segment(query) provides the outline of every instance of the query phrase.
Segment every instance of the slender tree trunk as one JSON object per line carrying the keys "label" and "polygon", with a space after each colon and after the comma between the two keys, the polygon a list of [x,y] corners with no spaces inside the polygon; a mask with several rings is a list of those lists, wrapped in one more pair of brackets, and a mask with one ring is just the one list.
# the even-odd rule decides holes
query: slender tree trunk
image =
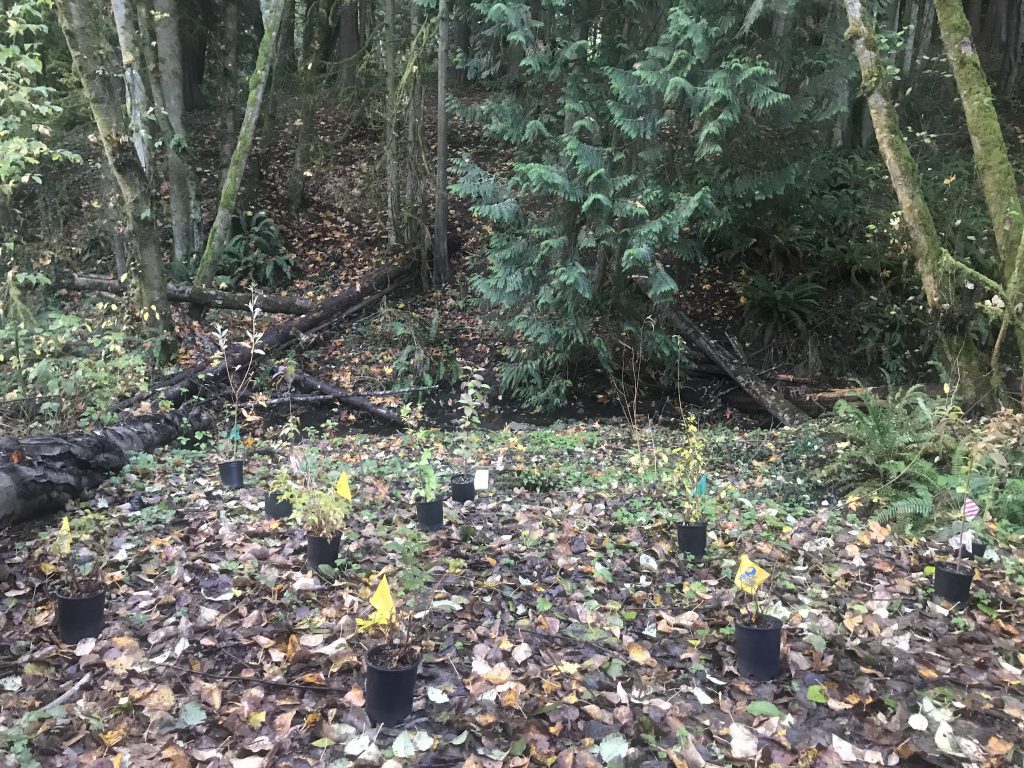
{"label": "slender tree trunk", "polygon": [[[409,98],[407,113],[405,154],[406,160],[406,179],[405,183],[402,240],[406,249],[419,257],[421,281],[425,289],[433,283],[431,272],[431,241],[430,208],[426,197],[425,169],[428,165],[424,136],[424,86],[419,66],[415,66],[410,75]],[[410,7],[410,31],[412,40],[416,40],[421,31],[421,10],[413,3]],[[410,55],[419,55],[412,51]]]}
{"label": "slender tree trunk", "polygon": [[888,93],[884,60],[880,57],[871,19],[864,12],[860,0],[845,0],[849,26],[846,36],[852,41],[862,74],[862,86],[871,116],[880,153],[887,167],[893,187],[899,201],[916,266],[928,305],[939,318],[937,326],[941,344],[952,379],[959,387],[964,400],[972,404],[980,402],[987,394],[979,353],[970,335],[959,327],[955,314],[957,303],[947,265],[953,260],[943,246],[921,187],[920,175],[901,131],[897,113]]}
{"label": "slender tree trunk", "polygon": [[202,243],[202,214],[198,194],[198,182],[191,160],[189,138],[184,122],[185,94],[178,4],[173,0],[153,0],[156,47],[159,64],[159,85],[170,133],[166,150],[169,182],[175,258],[185,264],[193,259]]}
{"label": "slender tree trunk", "polygon": [[222,37],[219,43],[219,76],[218,88],[220,97],[221,119],[221,131],[220,154],[222,176],[221,181],[223,183],[234,147],[234,139],[237,135],[236,108],[236,94],[238,75],[239,19],[238,0],[224,0],[222,27]]}
{"label": "slender tree trunk", "polygon": [[[456,0],[454,9],[453,42],[459,60],[465,60],[471,56],[471,27],[469,19],[471,8],[468,0]],[[453,84],[458,85],[465,85],[468,81],[464,67],[460,67],[453,70]]]}
{"label": "slender tree trunk", "polygon": [[[1024,233],[1024,214],[1013,167],[1011,163],[987,78],[976,52],[969,25],[960,0],[935,0],[943,43],[960,95],[974,152],[975,165],[993,230],[1000,259],[1003,284],[1013,294],[1005,298],[1007,316],[1015,314],[1019,251]],[[1014,327],[1020,353],[1024,355],[1024,324],[1014,321]],[[993,376],[1000,376],[998,360],[993,360]]]}
{"label": "slender tree trunk", "polygon": [[384,0],[384,33],[383,48],[386,90],[385,124],[384,129],[384,153],[386,181],[386,210],[388,247],[393,248],[398,246],[398,223],[400,219],[399,198],[399,165],[396,124],[398,94],[397,93],[395,7],[395,0]]}
{"label": "slender tree trunk", "polygon": [[295,33],[296,29],[296,0],[286,0],[282,21],[279,44],[280,50],[275,65],[276,70],[282,72],[294,72],[296,68]]}
{"label": "slender tree trunk", "polygon": [[275,0],[269,10],[256,64],[249,81],[249,93],[245,116],[238,134],[237,142],[223,184],[218,209],[193,283],[199,287],[209,287],[212,282],[221,253],[227,242],[230,232],[231,220],[254,138],[255,128],[258,122],[268,76],[275,53],[284,0]]}
{"label": "slender tree trunk", "polygon": [[[224,40],[214,42],[212,56],[209,30],[217,31],[217,23],[220,17],[228,15],[228,5],[234,0],[225,0],[215,8],[213,4],[199,0],[179,0],[179,17],[181,24],[181,37],[185,109],[192,110],[202,105],[202,87],[207,69],[207,56],[216,61],[218,51]],[[214,79],[218,78],[218,72],[214,71]]]}
{"label": "slender tree trunk", "polygon": [[999,89],[1004,99],[1011,100],[1015,98],[1022,69],[1024,69],[1024,0],[1018,0],[1013,16],[1008,38],[1008,42],[1002,59],[999,80]]}
{"label": "slender tree trunk", "polygon": [[988,0],[984,30],[980,47],[988,51],[1001,51],[1006,42],[1006,36],[1008,15],[1007,0]]}
{"label": "slender tree trunk", "polygon": [[120,48],[129,118],[133,143],[141,165],[148,178],[152,179],[153,167],[153,141],[147,126],[147,115],[151,114],[151,105],[141,73],[143,58],[140,51],[136,26],[136,15],[128,5],[127,0],[112,0],[111,4]]}
{"label": "slender tree trunk", "polygon": [[129,120],[118,95],[119,89],[111,73],[116,72],[116,64],[110,60],[103,22],[105,16],[95,0],[59,0],[56,4],[59,21],[66,38],[73,62],[94,118],[106,158],[119,188],[125,208],[128,233],[136,249],[141,280],[143,319],[160,338],[159,358],[168,359],[175,343],[173,334],[165,333],[172,328],[172,317],[167,297],[159,240],[148,183],[145,172],[131,144]]}
{"label": "slender tree trunk", "polygon": [[448,0],[439,0],[438,11],[439,15],[437,77],[437,166],[434,247],[433,279],[435,286],[443,285],[451,279],[452,273],[448,249],[448,185],[447,176],[448,154],[448,115],[446,103],[447,91],[449,21],[448,10]]}
{"label": "slender tree trunk", "polygon": [[919,25],[920,7],[923,0],[908,0],[904,17],[906,33],[902,64],[900,68],[901,77],[906,78],[910,71],[913,63]]}
{"label": "slender tree trunk", "polygon": [[311,6],[311,12],[307,18],[307,23],[313,25],[313,32],[309,40],[309,47],[304,54],[302,64],[302,99],[299,122],[296,139],[296,150],[293,164],[287,184],[290,209],[293,214],[298,212],[302,203],[305,173],[308,166],[314,126],[316,96],[318,91],[322,54],[328,27],[328,17],[327,0],[314,0]]}
{"label": "slender tree trunk", "polygon": [[922,61],[928,54],[934,34],[936,15],[935,11],[930,3],[925,2],[922,10],[921,27],[917,54],[913,63],[913,68],[919,68]]}

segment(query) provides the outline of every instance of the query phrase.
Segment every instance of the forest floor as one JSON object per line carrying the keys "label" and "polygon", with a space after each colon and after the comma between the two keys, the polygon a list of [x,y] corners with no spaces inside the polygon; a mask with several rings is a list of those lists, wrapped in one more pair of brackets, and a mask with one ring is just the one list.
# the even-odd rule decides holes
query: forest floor
{"label": "forest floor", "polygon": [[[678,556],[672,522],[653,514],[635,480],[633,435],[621,425],[593,422],[477,433],[472,463],[491,469],[492,489],[465,505],[446,502],[444,528],[426,538],[414,532],[408,465],[419,454],[409,435],[350,434],[312,440],[327,455],[351,465],[354,504],[336,572],[313,574],[305,567],[303,531],[263,516],[265,484],[293,448],[268,440],[251,446],[246,489],[222,489],[209,453],[175,448],[140,458],[82,502],[73,517],[94,554],[109,552],[107,626],[100,637],[69,646],[55,639],[50,551],[59,519],[0,531],[0,765],[120,767],[154,765],[245,768],[326,765],[527,766],[770,764],[785,766],[892,765],[1006,765],[1019,759],[1024,736],[1024,553],[1021,537],[988,531],[996,545],[977,563],[970,607],[954,612],[931,601],[931,567],[949,554],[940,536],[902,537],[843,505],[828,490],[822,469],[837,447],[815,429],[743,432],[719,427],[702,428],[710,486],[719,501],[706,558],[693,566]],[[355,628],[380,577],[387,574],[412,611],[431,605],[413,620],[427,637],[412,716],[398,728],[374,728],[365,714],[363,651],[380,640]],[[764,610],[785,620],[781,676],[756,684],[736,673],[732,622],[747,606],[732,581],[740,554],[747,554],[774,574]],[[465,434],[432,432],[439,461],[452,463]],[[670,451],[688,438],[680,430],[657,430],[656,443]],[[63,708],[46,704],[73,690]]]}

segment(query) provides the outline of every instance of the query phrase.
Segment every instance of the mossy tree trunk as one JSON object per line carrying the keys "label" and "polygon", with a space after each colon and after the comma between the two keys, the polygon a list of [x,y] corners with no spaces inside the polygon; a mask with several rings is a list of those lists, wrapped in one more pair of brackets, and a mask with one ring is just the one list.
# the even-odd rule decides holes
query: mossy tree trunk
{"label": "mossy tree trunk", "polygon": [[1014,171],[994,105],[992,92],[975,48],[971,28],[960,0],[935,0],[942,40],[961,98],[974,153],[975,165],[992,226],[1001,265],[1002,282],[1006,289],[1003,299],[1006,306],[1006,320],[991,362],[993,381],[1002,380],[1001,362],[998,358],[1008,325],[1012,325],[1018,348],[1018,362],[1024,351],[1024,321],[1017,313],[1020,251],[1024,234],[1024,216]]}
{"label": "mossy tree trunk", "polygon": [[214,277],[220,256],[230,235],[231,221],[257,126],[267,82],[277,47],[277,37],[279,32],[284,0],[274,0],[269,9],[255,67],[249,81],[249,92],[245,114],[222,187],[217,213],[209,234],[204,252],[194,279],[196,287],[209,287]]}
{"label": "mossy tree trunk", "polygon": [[862,74],[862,91],[869,109],[880,154],[887,167],[901,210],[916,268],[929,308],[937,315],[936,329],[950,375],[964,401],[973,404],[989,399],[979,349],[959,318],[955,283],[949,271],[953,259],[943,246],[929,207],[923,195],[919,172],[901,131],[895,107],[888,93],[885,62],[879,54],[873,22],[865,12],[860,0],[845,0],[849,25],[846,35],[853,45]]}
{"label": "mossy tree trunk", "polygon": [[125,208],[126,232],[138,258],[142,300],[142,316],[159,341],[159,358],[168,359],[175,346],[172,330],[172,316],[167,298],[159,238],[147,176],[132,145],[128,115],[124,109],[116,62],[111,60],[111,51],[104,26],[107,17],[96,0],[56,0],[58,18],[97,128],[105,156],[118,187]]}

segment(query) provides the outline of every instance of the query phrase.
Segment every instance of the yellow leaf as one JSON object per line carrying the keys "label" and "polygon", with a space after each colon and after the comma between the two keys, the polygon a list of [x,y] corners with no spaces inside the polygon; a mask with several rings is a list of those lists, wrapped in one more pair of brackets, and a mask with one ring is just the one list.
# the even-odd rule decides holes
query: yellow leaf
{"label": "yellow leaf", "polygon": [[49,563],[40,563],[40,569],[44,575],[48,576],[52,574],[57,571],[57,567]]}
{"label": "yellow leaf", "polygon": [[248,721],[251,727],[258,728],[266,721],[266,711],[258,711],[256,712],[251,712],[248,717]]}
{"label": "yellow leaf", "polygon": [[395,614],[395,606],[389,585],[385,575],[370,600],[370,604],[375,610],[368,619],[364,620],[357,619],[357,626],[361,629],[367,629],[374,626],[387,626],[394,622]]}
{"label": "yellow leaf", "polygon": [[106,746],[111,747],[115,746],[123,740],[127,734],[127,724],[123,722],[114,728],[100,734],[100,738]]}
{"label": "yellow leaf", "polygon": [[643,665],[647,665],[652,661],[652,657],[649,651],[642,645],[636,642],[632,642],[627,648],[630,659],[635,662]]}
{"label": "yellow leaf", "polygon": [[337,493],[344,499],[351,501],[352,497],[348,476],[346,472],[342,472],[337,481],[336,488]]}
{"label": "yellow leaf", "polygon": [[66,515],[62,521],[59,533],[58,541],[61,554],[69,555],[71,551],[71,532],[69,519]]}

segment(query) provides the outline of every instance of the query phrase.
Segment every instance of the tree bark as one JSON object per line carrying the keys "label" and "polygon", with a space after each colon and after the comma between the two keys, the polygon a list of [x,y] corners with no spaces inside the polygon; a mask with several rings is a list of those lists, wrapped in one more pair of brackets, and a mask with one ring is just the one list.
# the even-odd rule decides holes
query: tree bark
{"label": "tree bark", "polygon": [[984,31],[983,29],[981,48],[990,51],[1000,51],[1006,42],[1008,13],[1007,0],[989,0],[986,8]]}
{"label": "tree bark", "polygon": [[319,87],[320,72],[323,50],[328,29],[328,17],[327,0],[314,0],[306,23],[313,25],[313,32],[309,40],[309,49],[304,52],[302,64],[302,97],[294,160],[287,184],[287,188],[290,210],[293,215],[298,213],[302,204],[305,175],[308,166],[313,134],[316,98]]}
{"label": "tree bark", "polygon": [[164,332],[172,328],[172,316],[167,298],[159,240],[147,177],[130,141],[130,128],[112,74],[118,68],[110,59],[101,21],[105,18],[95,0],[59,0],[56,4],[60,23],[94,118],[106,158],[119,188],[126,213],[127,230],[136,250],[140,271],[143,301],[142,314],[144,320],[156,335],[160,345],[157,356],[167,360],[175,346],[173,334]]}
{"label": "tree bark", "polygon": [[[172,302],[193,304],[208,308],[243,310],[249,310],[250,294],[228,292],[185,285],[168,284],[167,289],[168,300]],[[302,315],[314,310],[317,305],[306,298],[277,295],[257,295],[257,306],[266,313]],[[123,295],[125,291],[124,285],[116,279],[101,276],[75,274],[69,287],[83,291],[97,291],[117,295]]]}
{"label": "tree bark", "polygon": [[194,283],[197,287],[209,287],[214,277],[220,256],[230,234],[231,220],[253,141],[268,77],[276,46],[284,0],[275,0],[270,8],[256,64],[249,82],[249,93],[245,115],[223,184],[217,214],[209,234],[204,252],[195,276]]}
{"label": "tree bark", "polygon": [[192,162],[188,135],[184,122],[185,97],[180,26],[177,0],[153,0],[156,44],[159,67],[159,81],[167,117],[172,133],[166,149],[170,187],[171,207],[176,258],[183,262],[191,261],[202,243],[202,214],[198,194],[198,182]]}
{"label": "tree bark", "polygon": [[334,49],[333,58],[339,65],[337,84],[341,92],[356,88],[358,84],[358,74],[363,47],[360,34],[358,3],[354,0],[347,0],[341,7],[339,15],[339,27]]}
{"label": "tree bark", "polygon": [[121,53],[122,67],[132,140],[141,165],[148,179],[152,179],[153,167],[153,143],[151,135],[146,124],[147,120],[146,116],[152,113],[151,105],[141,73],[143,58],[139,48],[135,14],[129,8],[127,0],[112,0],[111,4]]}
{"label": "tree bark", "polygon": [[1016,9],[1014,13],[1006,47],[1001,64],[999,82],[999,88],[1004,99],[1011,100],[1015,98],[1017,91],[1022,69],[1024,69],[1024,0],[1018,0]]}
{"label": "tree bark", "polygon": [[383,49],[386,95],[384,138],[384,154],[386,185],[386,216],[387,238],[389,248],[396,248],[398,244],[398,226],[400,218],[399,197],[399,166],[396,123],[397,104],[396,37],[395,0],[384,0],[384,32]]}
{"label": "tree bark", "polygon": [[230,162],[237,135],[236,106],[236,97],[238,73],[239,19],[238,0],[224,0],[221,24],[221,38],[218,45],[218,73],[217,84],[221,113],[220,117],[221,127],[220,153],[221,169],[221,184],[224,182]]}
{"label": "tree bark", "polygon": [[872,22],[864,12],[860,0],[845,0],[849,27],[846,35],[852,42],[862,73],[862,91],[865,95],[880,153],[887,167],[893,187],[899,201],[917,271],[928,305],[942,321],[937,324],[940,342],[952,380],[962,388],[964,399],[973,405],[987,396],[987,386],[983,378],[979,353],[971,336],[956,325],[957,320],[943,320],[957,304],[948,271],[952,258],[943,246],[921,187],[919,172],[900,129],[896,110],[888,94],[884,61],[880,58]]}
{"label": "tree bark", "polygon": [[169,443],[184,433],[210,428],[211,419],[204,410],[188,406],[163,415],[130,419],[118,426],[80,435],[0,439],[0,528],[23,520],[63,510],[68,501],[81,496],[124,467],[131,453],[150,452]]}
{"label": "tree bark", "polygon": [[[663,312],[673,327],[686,342],[701,351],[778,421],[787,426],[795,426],[809,421],[809,417],[802,411],[760,379],[755,371],[708,336],[688,317],[682,313],[664,307]],[[647,295],[650,281],[643,277],[635,277],[635,281]]]}
{"label": "tree bark", "polygon": [[439,15],[437,77],[437,168],[435,214],[433,280],[435,287],[440,286],[450,281],[452,275],[448,249],[448,189],[447,176],[448,154],[448,115],[446,102],[447,92],[449,20],[447,0],[439,0],[438,11]]}
{"label": "tree bark", "polygon": [[295,32],[296,28],[296,0],[286,0],[284,8],[279,41],[279,51],[275,67],[279,72],[294,72],[296,68]]}

